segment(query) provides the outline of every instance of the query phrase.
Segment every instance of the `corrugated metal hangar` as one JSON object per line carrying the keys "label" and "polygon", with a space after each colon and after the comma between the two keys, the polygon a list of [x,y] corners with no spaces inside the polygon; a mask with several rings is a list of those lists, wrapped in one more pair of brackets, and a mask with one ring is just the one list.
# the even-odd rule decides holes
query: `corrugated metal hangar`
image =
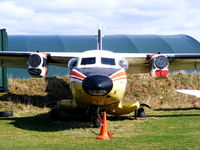
{"label": "corrugated metal hangar", "polygon": [[[159,52],[164,53],[180,53],[191,52],[193,53],[200,52],[200,43],[192,37],[185,35],[105,35],[103,38],[103,49],[112,51],[117,52],[146,53],[151,52],[155,53]],[[30,51],[34,51],[38,50],[45,51],[54,51],[58,52],[59,51],[64,52],[62,51],[69,52],[74,51],[78,52],[87,50],[96,49],[96,36],[83,36],[85,35],[79,36],[64,36],[42,35],[8,35],[8,50]]]}

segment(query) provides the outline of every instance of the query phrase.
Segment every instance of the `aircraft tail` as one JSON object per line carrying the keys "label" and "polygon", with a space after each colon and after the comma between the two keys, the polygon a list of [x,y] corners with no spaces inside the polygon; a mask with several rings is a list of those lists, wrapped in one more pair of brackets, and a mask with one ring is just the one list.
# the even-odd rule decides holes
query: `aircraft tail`
{"label": "aircraft tail", "polygon": [[102,28],[100,24],[98,27],[97,43],[97,48],[98,50],[102,50],[102,33],[101,32]]}

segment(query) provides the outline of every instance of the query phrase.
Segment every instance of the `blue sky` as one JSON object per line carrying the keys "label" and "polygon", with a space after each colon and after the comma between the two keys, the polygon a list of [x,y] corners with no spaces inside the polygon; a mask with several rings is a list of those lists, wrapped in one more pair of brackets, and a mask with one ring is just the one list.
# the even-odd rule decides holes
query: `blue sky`
{"label": "blue sky", "polygon": [[9,35],[10,34],[32,34],[30,35],[39,34],[69,35],[90,34],[96,34],[98,24],[102,24],[104,34],[170,34],[168,35],[177,34],[188,34],[200,41],[200,2],[197,0],[97,0],[26,0],[0,0],[0,28],[6,28]]}

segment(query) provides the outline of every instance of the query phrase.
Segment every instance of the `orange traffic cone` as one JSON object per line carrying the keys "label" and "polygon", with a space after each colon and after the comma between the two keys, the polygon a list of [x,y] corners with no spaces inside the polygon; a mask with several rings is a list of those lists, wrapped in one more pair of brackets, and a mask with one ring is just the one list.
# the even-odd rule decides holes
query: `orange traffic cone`
{"label": "orange traffic cone", "polygon": [[98,139],[112,139],[110,137],[112,136],[110,132],[108,131],[107,126],[106,112],[104,112],[103,119],[102,121],[100,118],[100,120],[102,123],[100,134],[97,138]]}

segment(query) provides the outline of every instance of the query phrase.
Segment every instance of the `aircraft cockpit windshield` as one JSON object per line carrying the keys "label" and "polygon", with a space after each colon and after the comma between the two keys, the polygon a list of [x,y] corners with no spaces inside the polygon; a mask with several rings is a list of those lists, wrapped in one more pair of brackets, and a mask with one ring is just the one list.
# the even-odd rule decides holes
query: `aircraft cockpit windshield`
{"label": "aircraft cockpit windshield", "polygon": [[116,67],[116,62],[115,58],[109,57],[83,57],[80,62],[80,64],[82,67],[86,66],[84,67],[89,66],[95,66],[93,65],[98,66],[106,66],[104,67],[108,66],[106,67],[111,66]]}
{"label": "aircraft cockpit windshield", "polygon": [[90,57],[86,58],[82,58],[81,63],[81,65],[89,65],[97,63],[96,62],[96,57]]}
{"label": "aircraft cockpit windshield", "polygon": [[102,57],[101,60],[101,64],[110,65],[115,65],[115,59],[113,58],[108,58]]}

